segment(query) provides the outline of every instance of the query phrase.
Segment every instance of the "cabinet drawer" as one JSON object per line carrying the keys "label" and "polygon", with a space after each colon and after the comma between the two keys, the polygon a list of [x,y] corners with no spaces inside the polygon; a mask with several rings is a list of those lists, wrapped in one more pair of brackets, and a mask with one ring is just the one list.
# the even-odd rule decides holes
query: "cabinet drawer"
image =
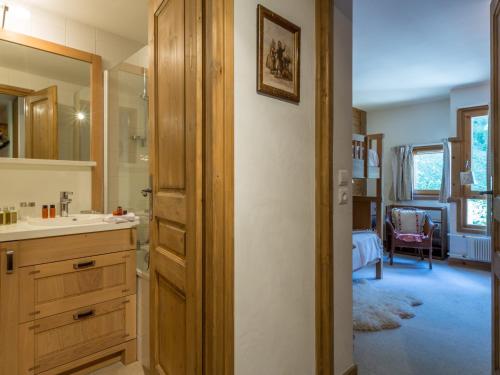
{"label": "cabinet drawer", "polygon": [[135,323],[136,315],[135,295],[133,295],[84,307],[19,325],[19,338],[20,356],[19,360],[20,374],[37,374],[93,354],[132,339],[136,337]]}
{"label": "cabinet drawer", "polygon": [[135,251],[131,250],[86,258],[82,258],[19,268],[19,278],[20,322],[25,322],[46,317],[85,306],[128,295],[135,294],[136,288]]}

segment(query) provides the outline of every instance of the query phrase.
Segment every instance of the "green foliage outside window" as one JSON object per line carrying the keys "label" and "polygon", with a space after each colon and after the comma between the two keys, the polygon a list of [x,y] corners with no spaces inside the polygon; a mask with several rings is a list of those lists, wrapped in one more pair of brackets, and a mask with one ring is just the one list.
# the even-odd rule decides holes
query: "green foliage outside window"
{"label": "green foliage outside window", "polygon": [[414,190],[421,191],[439,191],[441,187],[443,164],[443,151],[430,151],[428,152],[419,152],[414,155]]}

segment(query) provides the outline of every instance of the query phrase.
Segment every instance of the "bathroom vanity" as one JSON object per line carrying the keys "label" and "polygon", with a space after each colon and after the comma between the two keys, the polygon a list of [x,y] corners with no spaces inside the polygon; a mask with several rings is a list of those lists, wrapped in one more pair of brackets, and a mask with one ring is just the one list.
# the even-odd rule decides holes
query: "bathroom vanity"
{"label": "bathroom vanity", "polygon": [[0,228],[0,374],[35,374],[52,375],[69,372],[86,373],[119,360],[126,364],[136,360],[136,222],[115,224],[98,221],[96,215],[87,218],[79,214],[79,219],[72,222],[22,223],[8,227]]}

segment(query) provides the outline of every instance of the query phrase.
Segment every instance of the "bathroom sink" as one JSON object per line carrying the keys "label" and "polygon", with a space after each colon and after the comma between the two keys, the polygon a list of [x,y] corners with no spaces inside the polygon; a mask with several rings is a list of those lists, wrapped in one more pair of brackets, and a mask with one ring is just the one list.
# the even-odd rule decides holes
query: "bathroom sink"
{"label": "bathroom sink", "polygon": [[72,226],[90,224],[99,223],[103,221],[103,215],[91,214],[75,214],[68,217],[58,217],[50,219],[34,218],[27,219],[28,224],[35,226],[57,227],[62,226]]}

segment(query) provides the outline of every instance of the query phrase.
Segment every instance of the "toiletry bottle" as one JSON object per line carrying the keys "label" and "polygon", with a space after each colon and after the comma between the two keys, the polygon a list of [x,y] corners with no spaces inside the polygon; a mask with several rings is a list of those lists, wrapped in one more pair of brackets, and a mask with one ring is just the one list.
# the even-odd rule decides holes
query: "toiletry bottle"
{"label": "toiletry bottle", "polygon": [[35,206],[36,208],[36,202],[29,202],[28,205],[27,216],[30,217],[36,217],[36,211]]}
{"label": "toiletry bottle", "polygon": [[42,208],[42,217],[43,219],[47,219],[49,217],[48,206],[49,205],[43,205]]}
{"label": "toiletry bottle", "polygon": [[5,223],[4,212],[2,208],[0,206],[0,225],[4,225]]}
{"label": "toiletry bottle", "polygon": [[4,210],[4,223],[5,225],[9,225],[11,222],[10,217],[10,213],[8,207],[4,207],[3,212]]}
{"label": "toiletry bottle", "polygon": [[19,204],[18,217],[18,221],[22,220],[23,219],[27,216],[28,204],[27,202],[20,202]]}
{"label": "toiletry bottle", "polygon": [[10,220],[11,224],[17,224],[18,220],[18,213],[15,207],[10,207]]}
{"label": "toiletry bottle", "polygon": [[50,207],[50,218],[55,218],[56,216],[56,209],[54,204],[51,204]]}

